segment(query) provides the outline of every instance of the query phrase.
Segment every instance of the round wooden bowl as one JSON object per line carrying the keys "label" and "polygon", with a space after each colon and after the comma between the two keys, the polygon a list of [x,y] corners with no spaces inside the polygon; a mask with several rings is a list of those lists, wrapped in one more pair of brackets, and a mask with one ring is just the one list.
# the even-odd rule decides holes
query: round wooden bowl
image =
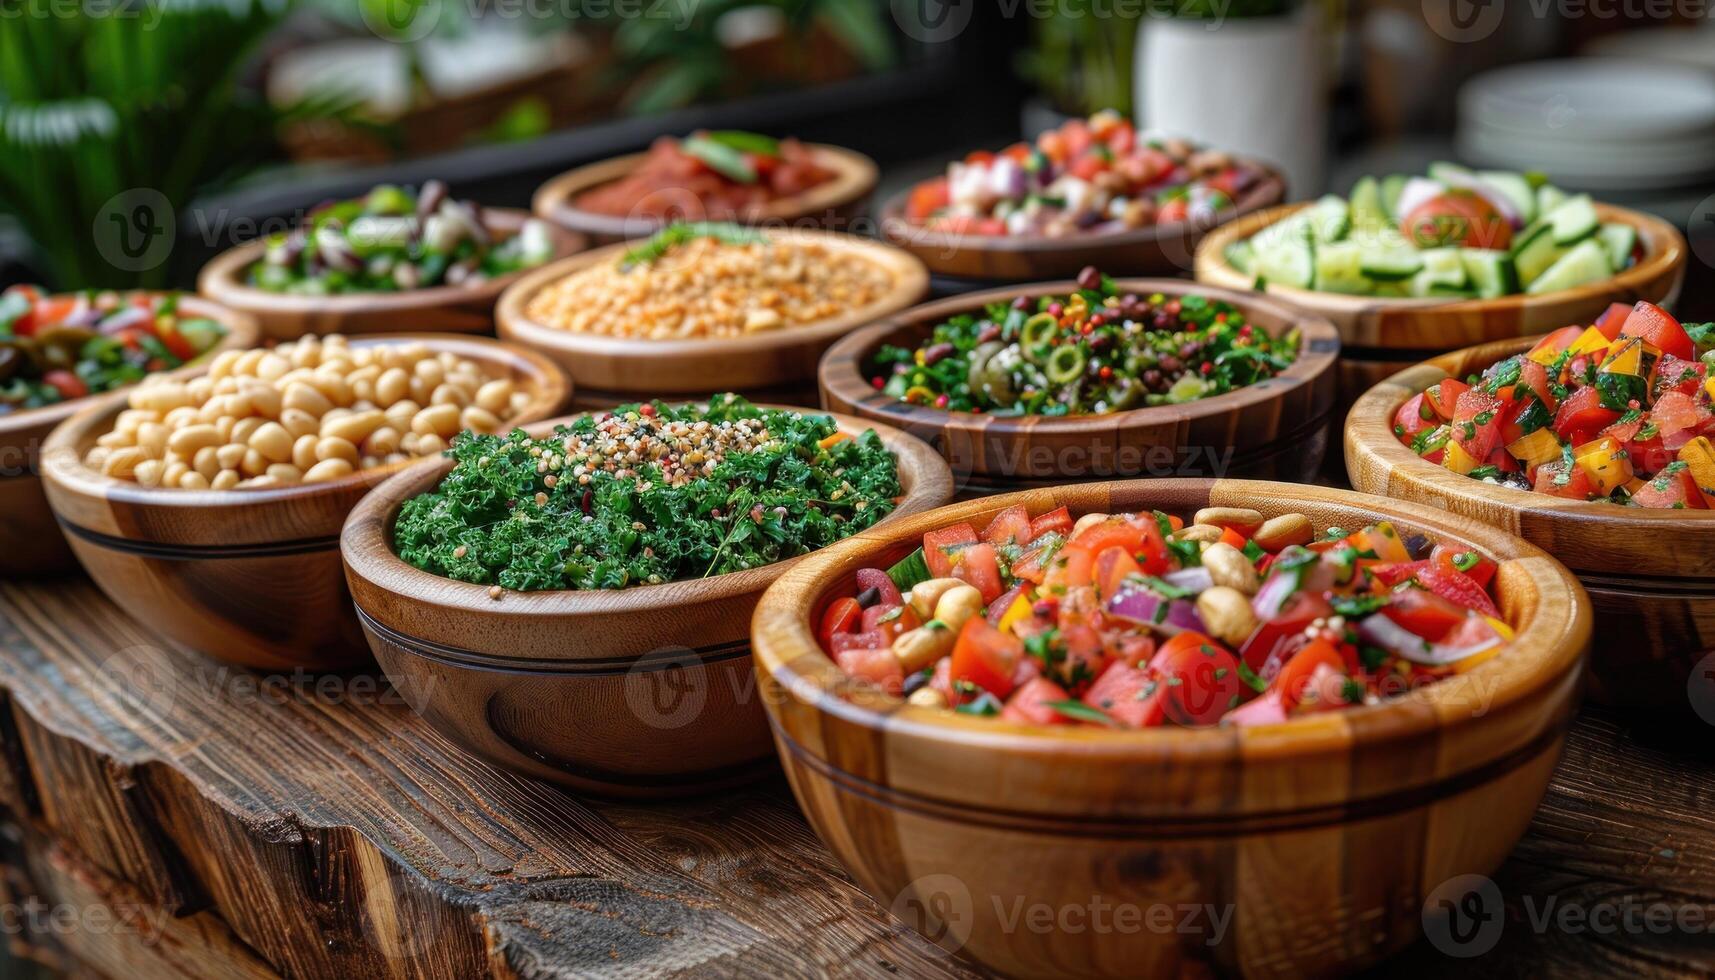
{"label": "round wooden bowl", "polygon": [[1073,282],[1040,283],[959,296],[918,306],[849,334],[829,349],[818,372],[824,406],[898,427],[933,445],[950,463],[961,487],[980,492],[1092,478],[1186,476],[1275,475],[1288,480],[1307,480],[1320,466],[1336,389],[1332,371],[1341,343],[1329,322],[1267,298],[1173,280],[1119,280],[1122,292],[1179,296],[1197,294],[1224,301],[1242,310],[1255,326],[1277,336],[1295,326],[1302,330],[1303,346],[1298,360],[1282,375],[1233,392],[1184,404],[1149,407],[1101,415],[1007,417],[948,411],[905,403],[873,388],[868,364],[883,344],[914,347],[947,318],[1020,296],[1063,295],[1076,288]]}
{"label": "round wooden bowl", "polygon": [[[401,292],[377,292],[314,296],[271,292],[248,285],[246,272],[263,257],[267,243],[259,239],[225,251],[203,266],[197,279],[200,294],[255,317],[266,337],[286,341],[308,334],[394,334],[410,332],[492,334],[494,304],[505,289],[529,271],[524,270],[471,286],[441,286]],[[514,235],[531,215],[518,209],[483,208],[485,224],[496,235]],[[555,259],[581,252],[590,243],[581,235],[550,224]]]}
{"label": "round wooden bowl", "polygon": [[[77,557],[103,591],[131,616],[172,640],[222,661],[265,670],[332,669],[367,662],[367,652],[340,573],[338,534],[350,510],[368,491],[413,461],[361,471],[339,480],[275,489],[204,491],[152,488],[105,476],[83,464],[83,456],[127,404],[122,393],[86,407],[54,432],[43,449],[43,474],[48,500]],[[516,418],[530,423],[561,411],[571,392],[559,369],[538,356],[489,339],[432,334],[353,339],[353,347],[419,341],[476,361],[495,377],[508,377],[531,394],[531,402]]]}
{"label": "round wooden bowl", "polygon": [[969,235],[932,231],[905,218],[905,207],[912,189],[900,192],[883,204],[881,229],[884,239],[918,256],[935,275],[971,281],[1015,282],[1074,277],[1086,266],[1094,266],[1113,276],[1180,276],[1191,270],[1200,240],[1223,223],[1280,203],[1285,197],[1286,183],[1277,171],[1256,161],[1246,161],[1262,170],[1262,177],[1230,206],[1206,221],[1173,222],[1124,231],[1070,235],[1065,237]]}
{"label": "round wooden bowl", "polygon": [[581,389],[613,396],[606,404],[658,397],[701,398],[717,392],[755,393],[772,389],[804,387],[814,380],[819,359],[830,344],[857,326],[893,314],[920,301],[928,291],[928,275],[922,264],[904,251],[854,236],[812,231],[765,232],[772,237],[817,242],[835,255],[866,259],[893,273],[894,288],[875,302],[824,321],[732,339],[651,340],[574,332],[536,323],[524,313],[531,298],[550,284],[594,265],[617,262],[636,243],[607,246],[535,269],[505,292],[496,310],[499,336],[537,351],[559,364]]}
{"label": "round wooden bowl", "polygon": [[1420,459],[1392,435],[1393,415],[1407,399],[1449,376],[1462,379],[1535,344],[1535,338],[1495,342],[1450,353],[1400,372],[1362,395],[1348,418],[1345,431],[1345,456],[1351,484],[1360,490],[1418,502],[1505,529],[1548,551],[1579,575],[1598,613],[1591,668],[1593,697],[1616,704],[1685,710],[1690,669],[1715,646],[1715,515],[1705,511],[1658,510],[1577,501],[1487,484]]}
{"label": "round wooden bowl", "polygon": [[[53,526],[53,520],[39,474],[40,451],[52,430],[96,398],[82,398],[0,416],[0,576],[28,575],[70,571],[78,566],[67,541]],[[206,360],[221,351],[254,347],[261,337],[253,317],[195,297],[183,296],[178,306],[187,316],[214,319],[224,326],[228,334],[201,359]],[[173,375],[191,375],[204,370],[198,362],[174,370]]]}
{"label": "round wooden bowl", "polygon": [[[1159,480],[1093,484],[1029,491],[959,504],[873,531],[814,556],[781,578],[760,604],[752,626],[755,661],[775,740],[797,799],[819,835],[869,895],[939,943],[1007,976],[1325,975],[1358,969],[1410,944],[1420,931],[1426,896],[1452,876],[1493,871],[1525,830],[1549,783],[1574,707],[1592,613],[1577,580],[1537,548],[1496,529],[1430,508],[1324,488],[1246,481]],[[1320,526],[1358,527],[1379,519],[1475,549],[1499,562],[1499,605],[1520,636],[1502,656],[1390,703],[1304,717],[1273,726],[1129,731],[1018,725],[917,706],[846,678],[818,646],[811,623],[834,598],[851,593],[854,571],[903,557],[930,530],[960,521],[981,523],[1011,504],[1089,512],[1164,510],[1186,514],[1208,504],[1307,514]]]}
{"label": "round wooden bowl", "polygon": [[[1520,294],[1484,300],[1454,300],[1353,296],[1267,284],[1266,292],[1332,322],[1340,332],[1343,348],[1339,370],[1342,413],[1366,390],[1400,370],[1436,354],[1473,345],[1551,330],[1573,323],[1589,323],[1612,303],[1645,300],[1669,306],[1679,296],[1689,249],[1679,229],[1655,216],[1606,204],[1595,205],[1604,222],[1623,222],[1636,228],[1645,254],[1637,263],[1608,280],[1565,291],[1535,295]],[[1204,239],[1196,252],[1195,272],[1197,281],[1238,290],[1252,290],[1255,279],[1234,268],[1226,259],[1226,248],[1311,204],[1302,203],[1261,211],[1224,225]]]}
{"label": "round wooden bowl", "polygon": [[[452,469],[450,459],[420,462],[380,487],[353,511],[340,540],[349,586],[376,658],[409,704],[448,739],[496,766],[586,792],[625,797],[661,797],[708,790],[749,780],[773,768],[764,715],[750,669],[748,635],[751,614],[764,590],[801,558],[720,576],[612,591],[508,592],[495,601],[487,589],[418,570],[398,557],[391,546],[394,521],[403,502],[433,488]],[[951,478],[944,463],[923,444],[895,430],[836,415],[840,429],[854,434],[873,427],[896,456],[904,495],[898,508],[877,526],[889,527],[951,499]],[[546,435],[568,418],[529,427],[534,435]]]}
{"label": "round wooden bowl", "polygon": [[[829,181],[803,192],[733,216],[732,220],[746,224],[849,230],[853,219],[860,215],[879,180],[875,161],[855,151],[824,144],[806,144],[817,160],[835,174]],[[541,186],[533,196],[532,209],[537,216],[588,237],[595,244],[608,244],[647,237],[665,226],[659,219],[641,216],[617,216],[588,211],[577,206],[576,201],[583,193],[631,174],[648,154],[639,152],[584,166],[558,175]]]}

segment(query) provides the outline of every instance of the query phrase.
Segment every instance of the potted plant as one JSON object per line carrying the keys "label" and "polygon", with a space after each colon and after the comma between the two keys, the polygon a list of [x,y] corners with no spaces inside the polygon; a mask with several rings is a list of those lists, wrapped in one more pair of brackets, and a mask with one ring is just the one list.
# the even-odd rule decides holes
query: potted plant
{"label": "potted plant", "polygon": [[1140,127],[1157,134],[1180,136],[1273,163],[1283,171],[1293,198],[1320,193],[1325,175],[1326,96],[1317,4],[1300,0],[1154,0],[1139,29],[1135,83]]}

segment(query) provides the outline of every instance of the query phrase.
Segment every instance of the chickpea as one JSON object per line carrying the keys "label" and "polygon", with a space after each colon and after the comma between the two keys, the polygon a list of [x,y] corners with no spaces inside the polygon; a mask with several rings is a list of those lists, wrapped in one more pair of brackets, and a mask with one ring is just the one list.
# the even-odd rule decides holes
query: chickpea
{"label": "chickpea", "polygon": [[291,463],[275,463],[268,467],[264,475],[274,479],[281,483],[289,484],[301,482],[303,477],[303,471]]}
{"label": "chickpea", "polygon": [[937,605],[941,597],[950,590],[966,584],[955,578],[928,579],[912,587],[910,594],[909,604],[920,620],[926,621],[934,618]]}
{"label": "chickpea", "polygon": [[210,488],[210,480],[199,472],[192,470],[183,475],[178,484],[180,488],[190,490],[201,490]]}
{"label": "chickpea", "polygon": [[1226,586],[1246,595],[1255,595],[1260,585],[1260,579],[1253,563],[1239,550],[1223,542],[1215,542],[1202,552],[1202,563],[1210,572],[1212,580],[1216,586]]}
{"label": "chickpea", "polygon": [[1194,517],[1194,523],[1200,525],[1211,525],[1222,528],[1230,528],[1248,536],[1256,531],[1264,522],[1264,516],[1256,510],[1244,508],[1210,507],[1199,510]]}
{"label": "chickpea", "polygon": [[362,448],[365,453],[380,457],[384,457],[398,450],[400,435],[398,430],[390,426],[384,426],[374,431],[364,442]]}
{"label": "chickpea", "polygon": [[321,482],[340,478],[354,472],[352,463],[340,458],[330,458],[319,462],[303,475],[304,482],[308,483]]}
{"label": "chickpea", "polygon": [[943,708],[947,706],[945,697],[941,692],[925,685],[917,689],[906,699],[909,704],[925,707],[936,708]]}
{"label": "chickpea", "polygon": [[349,441],[335,436],[325,436],[319,440],[316,446],[316,457],[318,461],[336,460],[343,460],[355,467],[359,461],[360,455],[355,445]]}
{"label": "chickpea", "polygon": [[892,651],[905,674],[915,673],[933,664],[951,651],[957,636],[956,632],[939,624],[927,624],[897,636],[892,645]]}
{"label": "chickpea", "polygon": [[320,434],[325,438],[336,438],[353,445],[360,443],[372,433],[383,426],[386,420],[384,415],[379,411],[353,412],[330,421],[324,420]]}
{"label": "chickpea", "polygon": [[259,417],[251,417],[238,420],[234,423],[227,438],[230,442],[248,445],[252,436],[266,424],[266,420]]}
{"label": "chickpea", "polygon": [[256,428],[247,441],[248,446],[258,452],[272,463],[282,463],[292,458],[293,438],[286,428],[276,422],[267,422]]}
{"label": "chickpea", "polygon": [[947,627],[950,632],[957,633],[971,617],[980,613],[984,605],[980,591],[972,586],[962,584],[946,591],[936,603],[934,619],[939,621]]}
{"label": "chickpea", "polygon": [[240,475],[236,470],[229,468],[221,470],[210,482],[210,488],[217,490],[226,490],[235,488],[240,481]]}
{"label": "chickpea", "polygon": [[287,408],[283,410],[280,416],[280,422],[294,438],[300,438],[306,435],[319,434],[320,426],[320,421],[318,417],[300,409]]}
{"label": "chickpea", "polygon": [[217,474],[221,468],[217,459],[217,449],[213,446],[205,446],[195,452],[191,465],[192,469],[206,478],[211,479]]}
{"label": "chickpea", "polygon": [[219,447],[216,451],[216,459],[221,469],[226,470],[235,470],[241,463],[248,447],[244,444],[230,443]]}
{"label": "chickpea", "polygon": [[1314,538],[1314,530],[1309,518],[1302,513],[1292,513],[1278,516],[1263,523],[1254,536],[1256,543],[1267,551],[1274,552],[1293,545],[1306,545]]}
{"label": "chickpea", "polygon": [[159,486],[166,466],[161,461],[145,459],[135,464],[132,477],[136,482],[144,486]]}
{"label": "chickpea", "polygon": [[1257,628],[1257,620],[1247,595],[1233,588],[1218,585],[1200,592],[1195,603],[1198,615],[1213,637],[1235,648],[1243,644]]}
{"label": "chickpea", "polygon": [[420,411],[412,420],[411,429],[420,435],[436,435],[444,438],[452,436],[458,431],[460,412],[458,406],[442,404],[431,406]]}
{"label": "chickpea", "polygon": [[473,406],[465,409],[461,415],[460,422],[462,428],[484,433],[494,433],[500,428],[500,420],[494,413],[479,407]]}
{"label": "chickpea", "polygon": [[477,406],[490,413],[497,416],[503,413],[510,407],[513,385],[507,378],[488,382],[478,389],[475,401]]}

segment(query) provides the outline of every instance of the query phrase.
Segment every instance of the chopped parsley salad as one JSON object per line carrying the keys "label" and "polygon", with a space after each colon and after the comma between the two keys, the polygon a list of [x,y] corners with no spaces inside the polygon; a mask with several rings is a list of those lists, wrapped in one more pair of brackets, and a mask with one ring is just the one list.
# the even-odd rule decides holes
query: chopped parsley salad
{"label": "chopped parsley salad", "polygon": [[1264,518],[1258,511],[1206,507],[1191,524],[1163,513],[1071,515],[1065,507],[1032,516],[1022,505],[1001,510],[982,531],[965,522],[927,533],[920,548],[890,568],[857,571],[854,594],[834,599],[819,616],[819,642],[847,675],[922,705],[1023,723],[1125,727],[1275,724],[1297,715],[1388,700],[1491,659],[1513,638],[1488,590],[1498,566],[1474,551],[1405,536],[1386,522],[1355,532],[1330,527],[1317,536],[1304,514]]}
{"label": "chopped parsley salad", "polygon": [[1091,266],[1079,273],[1076,292],[1063,296],[1024,297],[989,305],[982,313],[961,314],[935,326],[928,340],[913,349],[884,345],[874,358],[872,386],[900,400],[947,410],[1008,415],[1102,414],[1150,406],[1187,402],[1228,392],[1280,374],[1297,359],[1300,343],[1296,328],[1277,338],[1249,323],[1242,311],[1224,302],[1194,295],[1176,297],[1122,293],[1114,281]]}
{"label": "chopped parsley salad", "polygon": [[456,465],[437,487],[404,503],[393,536],[398,555],[419,569],[467,582],[491,585],[490,595],[498,599],[504,590],[611,589],[715,576],[797,557],[870,527],[893,510],[902,492],[895,458],[872,429],[854,437],[838,431],[831,417],[756,407],[735,395],[722,395],[703,405],[634,404],[580,418],[539,440],[517,429],[507,436],[462,433],[448,452]]}
{"label": "chopped parsley salad", "polygon": [[0,293],[0,416],[109,391],[141,381],[147,374],[177,368],[209,352],[228,332],[217,320],[201,317],[179,317],[177,295],[166,293],[85,292],[73,295],[49,295],[34,286],[13,286]]}
{"label": "chopped parsley salad", "polygon": [[1394,415],[1394,435],[1417,455],[1452,471],[1488,482],[1568,498],[1654,508],[1703,509],[1715,506],[1715,414],[1711,408],[1715,395],[1715,324],[1682,325],[1656,305],[1641,301],[1633,307],[1615,303],[1591,326],[1570,326],[1547,335],[1527,353],[1510,357],[1463,381],[1450,378],[1409,399]]}

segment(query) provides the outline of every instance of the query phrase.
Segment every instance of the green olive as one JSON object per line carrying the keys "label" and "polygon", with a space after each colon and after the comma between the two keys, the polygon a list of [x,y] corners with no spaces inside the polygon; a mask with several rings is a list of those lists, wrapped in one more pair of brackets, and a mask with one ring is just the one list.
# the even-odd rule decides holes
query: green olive
{"label": "green olive", "polygon": [[1026,320],[1021,329],[1019,340],[1019,344],[1026,358],[1035,363],[1040,363],[1048,356],[1049,342],[1060,329],[1058,321],[1052,314],[1044,312],[1035,315]]}
{"label": "green olive", "polygon": [[1087,360],[1081,349],[1076,346],[1064,346],[1055,349],[1048,359],[1045,368],[1048,379],[1056,384],[1068,384],[1080,378],[1086,368]]}
{"label": "green olive", "polygon": [[973,391],[980,391],[982,383],[986,376],[989,361],[1006,346],[998,341],[991,341],[979,345],[973,349],[968,358],[967,385]]}

